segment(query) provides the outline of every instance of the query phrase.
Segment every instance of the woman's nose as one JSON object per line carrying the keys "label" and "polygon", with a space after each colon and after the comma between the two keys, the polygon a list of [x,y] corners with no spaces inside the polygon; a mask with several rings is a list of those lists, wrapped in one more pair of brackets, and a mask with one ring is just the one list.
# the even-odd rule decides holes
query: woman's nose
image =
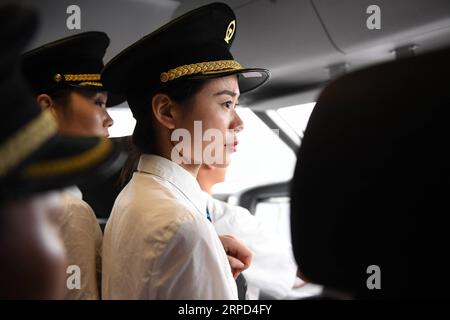
{"label": "woman's nose", "polygon": [[105,127],[111,127],[114,123],[114,121],[106,110],[105,111],[105,115],[106,115],[104,123],[105,125]]}
{"label": "woman's nose", "polygon": [[244,128],[244,124],[242,120],[239,116],[235,110],[235,117],[232,124],[232,129],[237,133],[243,130]]}

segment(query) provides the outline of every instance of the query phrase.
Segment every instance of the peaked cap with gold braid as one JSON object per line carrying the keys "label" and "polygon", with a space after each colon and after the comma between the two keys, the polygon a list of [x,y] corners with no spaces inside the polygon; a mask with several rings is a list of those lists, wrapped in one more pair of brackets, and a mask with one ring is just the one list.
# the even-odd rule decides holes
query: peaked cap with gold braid
{"label": "peaked cap with gold braid", "polygon": [[[22,55],[23,70],[35,93],[51,93],[69,87],[74,87],[97,91],[106,91],[101,80],[101,72],[104,66],[103,62],[103,58],[110,41],[105,32],[90,31],[77,34],[46,44],[27,52]],[[109,96],[108,100],[112,99],[108,105],[111,106],[121,103],[117,96]]]}
{"label": "peaked cap with gold braid", "polygon": [[106,65],[102,75],[102,80],[108,91],[127,96],[133,92],[139,92],[150,93],[157,88],[174,83],[179,79],[194,78],[209,78],[237,74],[241,93],[245,93],[258,87],[267,81],[269,74],[268,70],[257,68],[245,68],[233,58],[230,49],[236,35],[238,24],[233,10],[227,5],[223,3],[213,3],[191,11],[168,23],[135,43],[121,52]]}

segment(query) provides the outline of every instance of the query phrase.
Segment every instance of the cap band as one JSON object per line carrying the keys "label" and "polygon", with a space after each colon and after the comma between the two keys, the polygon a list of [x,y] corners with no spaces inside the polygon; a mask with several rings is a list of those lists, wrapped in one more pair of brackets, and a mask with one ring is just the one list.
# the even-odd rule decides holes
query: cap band
{"label": "cap band", "polygon": [[103,84],[100,82],[101,76],[100,74],[67,74],[61,75],[63,74],[56,73],[53,78],[55,82],[59,83],[59,82],[63,81],[68,82],[81,82],[76,85],[83,86],[88,86],[103,87]]}
{"label": "cap band", "polygon": [[94,148],[90,149],[85,152],[78,155],[59,159],[54,159],[36,163],[30,165],[24,169],[23,175],[30,177],[39,177],[66,174],[75,171],[81,171],[89,167],[98,162],[108,154],[113,147],[112,143],[108,138],[102,137],[99,142]]}
{"label": "cap band", "polygon": [[0,146],[0,176],[6,175],[9,170],[26,158],[37,149],[54,134],[56,133],[58,128],[57,123],[50,111],[46,110],[19,130],[19,131]]}
{"label": "cap band", "polygon": [[58,73],[54,75],[54,79],[56,82],[67,81],[98,81],[102,78],[100,74],[66,74],[62,75]]}
{"label": "cap band", "polygon": [[229,69],[241,69],[242,67],[237,61],[233,60],[220,60],[216,61],[204,62],[186,65],[180,66],[176,68],[170,70],[166,72],[161,73],[160,78],[161,82],[165,83],[169,81],[174,80],[180,77],[204,72],[217,71]]}

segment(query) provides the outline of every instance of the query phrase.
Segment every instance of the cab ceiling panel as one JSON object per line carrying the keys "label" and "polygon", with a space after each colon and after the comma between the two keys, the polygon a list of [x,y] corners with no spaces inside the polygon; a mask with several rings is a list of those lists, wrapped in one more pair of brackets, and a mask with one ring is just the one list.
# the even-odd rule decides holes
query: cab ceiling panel
{"label": "cab ceiling panel", "polygon": [[[237,34],[231,51],[238,61],[247,66],[256,66],[269,68],[275,78],[279,75],[295,74],[297,69],[306,69],[316,62],[321,61],[328,57],[338,53],[330,43],[311,5],[309,0],[286,1],[278,0],[225,0],[235,11],[237,18]],[[177,16],[201,5],[215,1],[197,0],[180,0],[181,5],[176,10]]]}
{"label": "cab ceiling panel", "polygon": [[[36,47],[45,43],[78,33],[88,31],[103,31],[107,33],[111,40],[110,46],[107,51],[104,61],[107,61],[115,55],[125,48],[170,20],[179,4],[179,1],[163,0],[80,0],[75,1],[71,0],[22,0],[22,2],[32,5],[38,10],[40,17],[40,27],[36,36],[30,48]],[[66,25],[66,21],[69,16],[66,11],[68,7],[73,4],[79,5],[81,13],[81,30],[69,30]]]}
{"label": "cab ceiling panel", "polygon": [[[236,44],[236,55],[244,61],[261,61],[260,65],[269,67],[274,74],[270,83],[259,91],[250,94],[248,101],[257,109],[273,108],[291,104],[307,102],[301,99],[299,94],[315,88],[319,82],[323,83],[342,73],[395,58],[394,49],[412,45],[418,46],[414,51],[418,53],[450,45],[450,1],[446,0],[321,0],[299,1],[261,1],[253,2],[237,11],[242,25]],[[380,29],[369,29],[366,22],[373,13],[366,10],[375,3],[380,9]],[[310,99],[312,95],[305,95]]]}
{"label": "cab ceiling panel", "polygon": [[[332,41],[339,50],[347,54],[379,46],[384,46],[394,48],[405,44],[419,37],[423,39],[427,38],[440,37],[443,45],[449,45],[450,39],[441,31],[450,30],[450,1],[445,0],[345,0],[311,0]],[[380,29],[368,29],[366,22],[374,11],[367,12],[368,7],[375,4],[379,7]]]}
{"label": "cab ceiling panel", "polygon": [[[328,66],[341,59],[342,54],[335,49],[329,40],[309,0],[285,1],[256,0],[252,1],[226,1],[235,11],[237,18],[237,33],[231,50],[235,58],[243,65],[261,67],[269,69],[272,75],[270,81],[260,89],[245,95],[240,102],[255,108],[260,108],[260,104],[264,102],[263,108],[271,108],[279,106],[268,101],[275,97],[283,97],[306,90],[329,79],[329,73]],[[212,1],[183,1],[176,11],[180,14],[198,6]],[[295,99],[290,102],[295,105],[299,101]],[[291,103],[285,99],[282,103]]]}

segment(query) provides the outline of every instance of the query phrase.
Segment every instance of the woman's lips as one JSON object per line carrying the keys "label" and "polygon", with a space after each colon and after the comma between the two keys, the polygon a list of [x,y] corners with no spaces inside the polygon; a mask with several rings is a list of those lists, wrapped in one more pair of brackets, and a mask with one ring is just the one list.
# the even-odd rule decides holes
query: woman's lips
{"label": "woman's lips", "polygon": [[239,143],[240,142],[236,139],[235,138],[233,142],[229,144],[225,144],[225,147],[229,149],[231,149],[229,150],[235,152],[237,148],[237,146]]}

